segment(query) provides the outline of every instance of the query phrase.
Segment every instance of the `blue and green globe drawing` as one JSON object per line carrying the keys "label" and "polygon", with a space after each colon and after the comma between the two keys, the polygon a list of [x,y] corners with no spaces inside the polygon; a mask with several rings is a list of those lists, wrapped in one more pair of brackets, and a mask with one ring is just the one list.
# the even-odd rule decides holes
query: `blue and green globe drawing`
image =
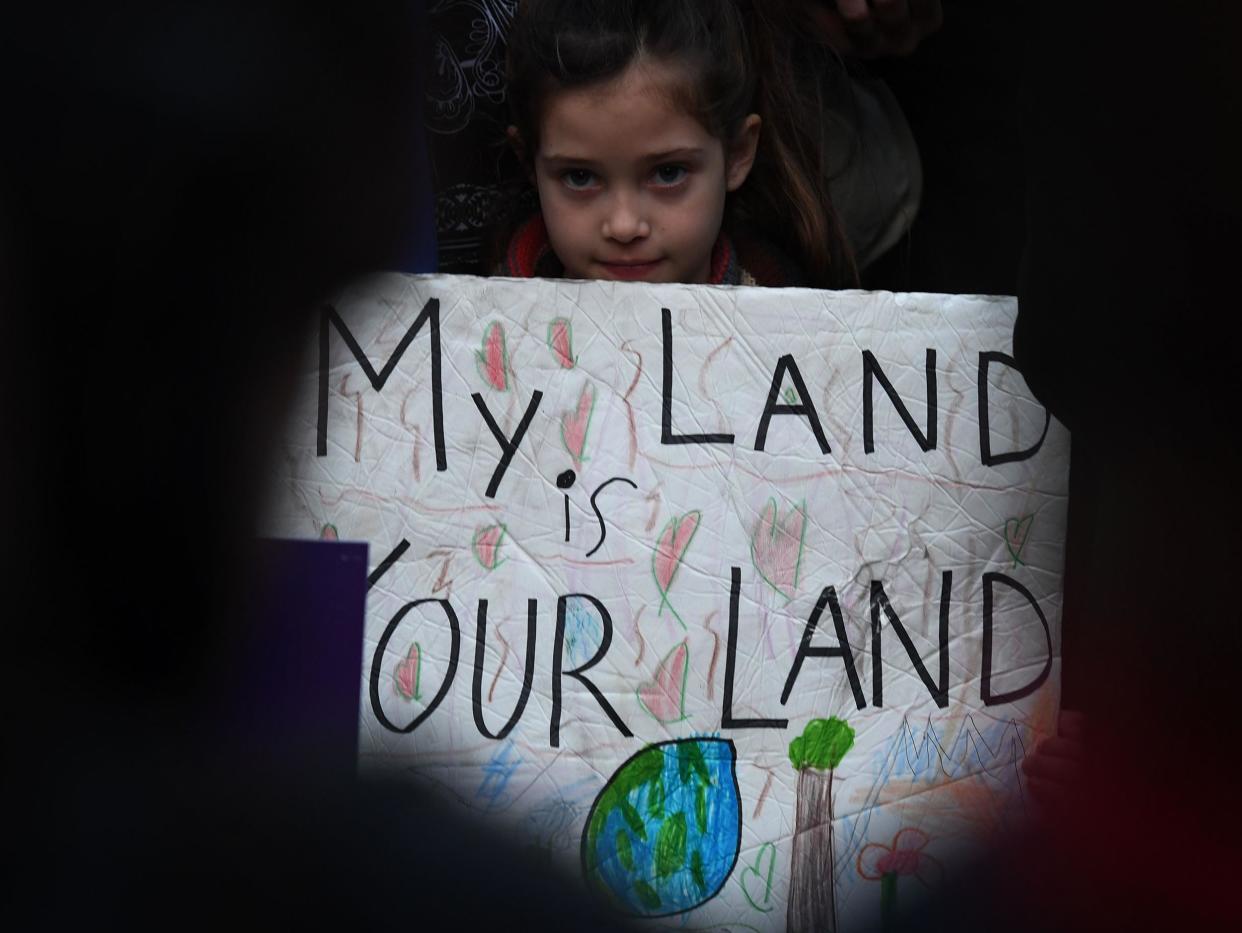
{"label": "blue and green globe drawing", "polygon": [[689,738],[650,745],[624,763],[611,777],[590,809],[582,839],[582,864],[588,884],[623,912],[642,917],[666,916],[693,909],[716,895],[724,885],[738,859],[741,835],[741,805],[735,770],[736,752],[732,740],[713,738]]}

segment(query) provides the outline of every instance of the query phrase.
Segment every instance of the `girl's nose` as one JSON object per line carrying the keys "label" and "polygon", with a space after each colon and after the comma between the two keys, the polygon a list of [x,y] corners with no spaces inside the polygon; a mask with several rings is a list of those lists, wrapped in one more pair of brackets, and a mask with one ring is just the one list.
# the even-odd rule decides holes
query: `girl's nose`
{"label": "girl's nose", "polygon": [[622,194],[614,197],[603,222],[602,233],[604,237],[622,243],[627,243],[647,237],[650,233],[650,225],[641,209],[640,199]]}

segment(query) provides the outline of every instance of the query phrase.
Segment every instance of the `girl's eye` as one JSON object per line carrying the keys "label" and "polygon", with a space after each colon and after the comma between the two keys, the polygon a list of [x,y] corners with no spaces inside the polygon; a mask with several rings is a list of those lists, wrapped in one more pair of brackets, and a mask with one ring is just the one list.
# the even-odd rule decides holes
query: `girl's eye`
{"label": "girl's eye", "polygon": [[584,169],[569,169],[562,173],[562,180],[565,185],[572,190],[583,190],[591,188],[595,183],[595,175],[591,171]]}
{"label": "girl's eye", "polygon": [[688,173],[686,167],[679,165],[671,164],[669,165],[661,165],[656,169],[653,177],[656,184],[662,186],[675,186],[684,180]]}

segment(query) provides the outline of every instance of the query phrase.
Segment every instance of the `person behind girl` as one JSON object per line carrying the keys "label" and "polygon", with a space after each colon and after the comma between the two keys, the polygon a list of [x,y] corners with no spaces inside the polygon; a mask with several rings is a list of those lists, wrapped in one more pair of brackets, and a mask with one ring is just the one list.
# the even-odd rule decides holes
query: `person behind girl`
{"label": "person behind girl", "polygon": [[819,132],[823,104],[798,73],[796,38],[782,2],[760,4],[736,0],[524,0],[517,12],[507,43],[511,141],[538,193],[538,211],[510,226],[496,272],[502,275],[724,284],[847,286],[857,283],[855,264],[831,204],[823,172]]}

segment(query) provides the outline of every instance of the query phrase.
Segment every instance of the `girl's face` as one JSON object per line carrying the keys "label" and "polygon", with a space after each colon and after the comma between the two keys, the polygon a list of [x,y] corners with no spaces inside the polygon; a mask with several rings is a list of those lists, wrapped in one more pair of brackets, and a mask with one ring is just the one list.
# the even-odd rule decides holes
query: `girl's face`
{"label": "girl's face", "polygon": [[753,163],[759,130],[759,116],[748,115],[737,138],[727,147],[674,103],[670,92],[685,75],[677,69],[655,61],[634,62],[624,73],[606,84],[552,93],[543,108],[539,147],[533,161],[540,202],[552,249],[571,278],[701,283],[708,279],[712,249],[721,227],[726,194],[742,185]]}

